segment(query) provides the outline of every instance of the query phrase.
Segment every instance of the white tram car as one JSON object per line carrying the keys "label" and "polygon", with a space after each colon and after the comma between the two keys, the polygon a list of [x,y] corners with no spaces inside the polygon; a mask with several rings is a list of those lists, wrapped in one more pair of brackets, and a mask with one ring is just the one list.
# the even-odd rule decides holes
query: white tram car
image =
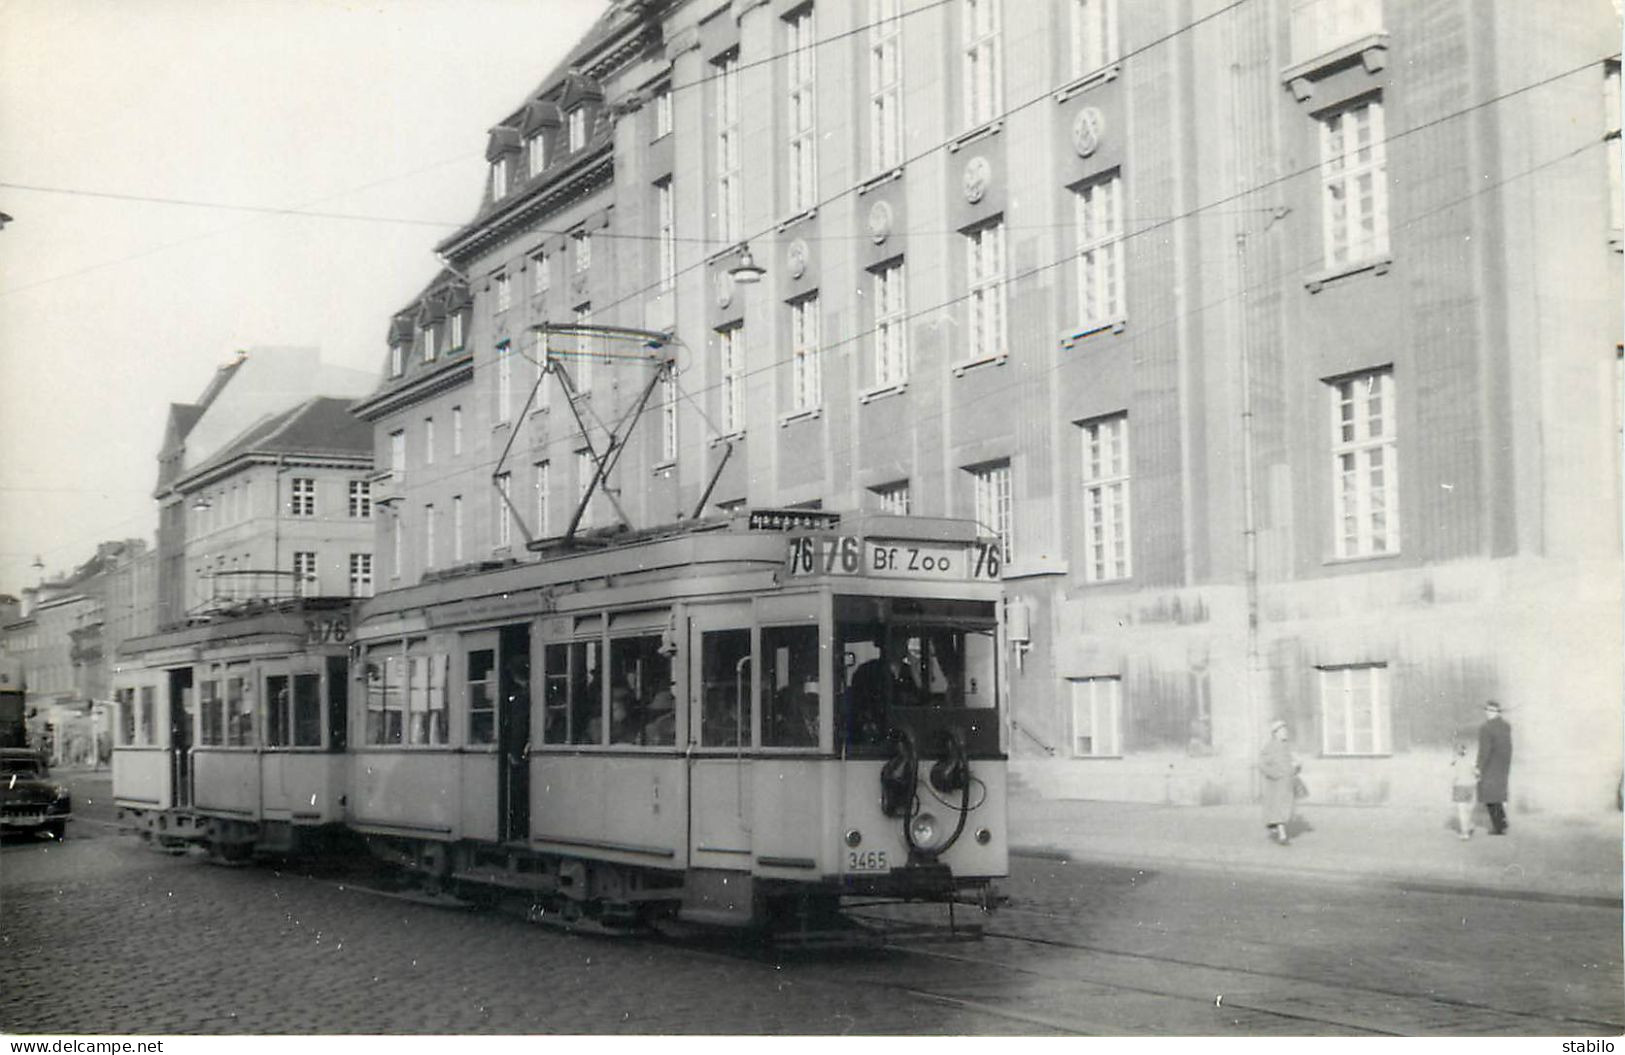
{"label": "white tram car", "polygon": [[[358,603],[344,689],[336,655],[268,649],[236,690],[228,655],[197,656],[190,675],[169,668],[149,686],[161,698],[219,683],[229,743],[215,749],[205,722],[213,697],[198,696],[190,807],[159,789],[144,800],[162,817],[179,816],[231,849],[257,838],[276,849],[303,831],[340,823],[435,888],[517,890],[544,911],[620,925],[662,916],[723,925],[808,921],[852,896],[992,903],[992,882],[1008,873],[999,543],[961,520],[783,511],[686,524],[545,556],[541,561],[457,573]],[[114,795],[132,809],[140,745],[120,743]],[[274,701],[293,689],[292,718],[277,719]],[[241,734],[232,733],[231,715],[251,713]],[[311,745],[294,746],[302,713]],[[299,696],[300,671],[319,677]],[[301,750],[314,756],[307,769],[292,765]],[[145,683],[131,686],[140,717]]]}

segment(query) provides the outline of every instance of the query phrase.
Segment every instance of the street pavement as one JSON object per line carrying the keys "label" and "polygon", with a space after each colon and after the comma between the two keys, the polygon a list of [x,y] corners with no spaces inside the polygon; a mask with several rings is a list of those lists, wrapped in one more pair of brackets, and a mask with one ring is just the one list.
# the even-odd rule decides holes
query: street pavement
{"label": "street pavement", "polygon": [[1512,815],[1508,834],[1496,838],[1481,827],[1469,840],[1460,840],[1448,802],[1436,810],[1300,804],[1291,842],[1284,846],[1268,839],[1256,805],[1178,806],[1044,799],[1018,794],[1009,803],[1012,854],[1129,865],[1198,867],[1237,874],[1263,873],[1346,882],[1368,882],[1535,900],[1562,900],[1596,904],[1620,904],[1622,884],[1622,820],[1619,812],[1575,817],[1547,814]]}

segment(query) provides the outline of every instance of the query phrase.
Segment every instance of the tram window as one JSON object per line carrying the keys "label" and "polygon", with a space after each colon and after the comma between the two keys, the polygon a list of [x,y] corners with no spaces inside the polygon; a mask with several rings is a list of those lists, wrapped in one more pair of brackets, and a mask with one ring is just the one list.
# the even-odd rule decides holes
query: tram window
{"label": "tram window", "polygon": [[135,733],[135,722],[134,689],[122,689],[117,692],[119,725],[119,738],[118,742],[120,746],[129,746],[134,743]]}
{"label": "tram window", "polygon": [[569,686],[570,682],[568,646],[560,643],[545,646],[544,655],[545,676],[544,681],[544,700],[543,743],[551,744],[569,743],[570,717]]}
{"label": "tram window", "polygon": [[414,654],[408,656],[407,715],[407,742],[416,745],[445,745],[448,741],[449,724],[447,718],[445,686],[447,655]]}
{"label": "tram window", "polygon": [[156,731],[156,707],[155,703],[156,691],[153,686],[143,686],[140,690],[140,743],[144,745],[153,745],[157,743]]}
{"label": "tram window", "polygon": [[602,658],[600,642],[596,641],[572,642],[568,647],[569,655],[571,716],[569,743],[574,744],[586,744],[598,742],[593,735],[599,731],[605,704],[601,667]]}
{"label": "tram window", "polygon": [[496,690],[495,649],[478,649],[467,652],[466,684],[469,713],[469,744],[493,744],[496,738],[495,706]]}
{"label": "tram window", "polygon": [[661,651],[662,639],[660,634],[612,639],[609,648],[610,672],[610,743],[668,746],[675,743],[675,716],[670,657]]}
{"label": "tram window", "polygon": [[367,667],[367,720],[366,743],[377,745],[400,744],[402,740],[402,677],[403,657],[395,654],[374,655]]}
{"label": "tram window", "polygon": [[321,747],[320,676],[316,674],[297,674],[293,678],[292,744],[296,747]]}
{"label": "tram window", "polygon": [[808,747],[817,745],[819,708],[819,637],[816,625],[765,627],[761,633],[762,659],[762,745],[774,747]]}
{"label": "tram window", "polygon": [[329,751],[342,752],[347,750],[348,697],[348,665],[345,657],[329,656],[327,662],[329,700],[328,729],[328,747]]}
{"label": "tram window", "polygon": [[702,704],[701,731],[701,746],[740,746],[750,729],[750,634],[748,630],[735,629],[704,632],[701,639]]}
{"label": "tram window", "polygon": [[[202,681],[199,685],[199,707],[201,718],[200,745],[217,746],[224,744],[224,722],[218,680],[211,679]],[[143,737],[150,737],[150,733],[144,732]],[[143,698],[148,690],[143,689]],[[145,716],[142,727],[146,726]],[[142,742],[150,742],[149,738]]]}
{"label": "tram window", "polygon": [[271,747],[286,746],[290,744],[290,735],[291,703],[287,675],[275,675],[266,677],[267,716],[266,723],[266,745]]}
{"label": "tram window", "polygon": [[254,742],[254,716],[252,696],[248,689],[248,680],[244,675],[228,675],[226,682],[227,746],[252,746]]}

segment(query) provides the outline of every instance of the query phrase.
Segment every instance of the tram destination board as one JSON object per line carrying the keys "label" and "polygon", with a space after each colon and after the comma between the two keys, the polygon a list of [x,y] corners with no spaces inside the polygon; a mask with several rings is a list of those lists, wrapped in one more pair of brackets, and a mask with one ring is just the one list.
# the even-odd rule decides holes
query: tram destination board
{"label": "tram destination board", "polygon": [[787,564],[789,577],[833,575],[866,576],[888,578],[918,578],[960,581],[997,581],[1001,571],[1001,556],[997,542],[979,540],[968,544],[938,543],[867,538],[853,535],[793,536],[788,541]]}

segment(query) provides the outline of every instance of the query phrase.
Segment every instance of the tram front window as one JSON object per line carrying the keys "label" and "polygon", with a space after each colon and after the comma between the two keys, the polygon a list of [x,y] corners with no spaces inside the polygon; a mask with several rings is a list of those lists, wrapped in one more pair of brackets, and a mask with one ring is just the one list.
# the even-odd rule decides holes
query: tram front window
{"label": "tram front window", "polygon": [[818,628],[814,625],[780,627],[764,627],[761,632],[762,662],[762,744],[769,747],[813,747],[818,741],[819,689],[819,651]]}
{"label": "tram front window", "polygon": [[996,742],[997,726],[991,713],[997,706],[996,612],[993,602],[837,597],[836,602],[836,637],[840,733],[849,753],[888,753],[894,732],[906,726],[918,736],[927,729],[954,728],[967,743]]}

